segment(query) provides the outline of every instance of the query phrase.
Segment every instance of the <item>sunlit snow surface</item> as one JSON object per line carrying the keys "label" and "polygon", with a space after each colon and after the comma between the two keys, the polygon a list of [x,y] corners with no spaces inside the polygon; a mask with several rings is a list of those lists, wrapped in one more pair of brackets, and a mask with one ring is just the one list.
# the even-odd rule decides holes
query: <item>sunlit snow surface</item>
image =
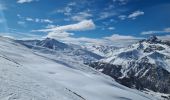
{"label": "sunlit snow surface", "polygon": [[135,90],[130,89],[123,86],[114,81],[113,79],[98,72],[97,72],[90,68],[82,64],[78,63],[72,63],[68,61],[60,61],[60,57],[55,57],[52,55],[35,52],[17,43],[16,43],[9,39],[0,37],[0,100],[155,100],[155,98]]}

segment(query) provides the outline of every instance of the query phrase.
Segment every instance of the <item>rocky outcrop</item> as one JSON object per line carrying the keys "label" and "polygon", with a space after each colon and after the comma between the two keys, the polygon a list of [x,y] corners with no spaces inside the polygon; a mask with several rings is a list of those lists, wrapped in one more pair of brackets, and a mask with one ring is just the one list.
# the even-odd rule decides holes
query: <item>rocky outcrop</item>
{"label": "rocky outcrop", "polygon": [[139,90],[142,90],[146,88],[152,90],[156,92],[166,93],[170,93],[170,73],[161,67],[153,64],[147,63],[136,63],[132,64],[133,68],[132,68],[127,71],[123,70],[121,65],[115,65],[107,63],[98,62],[94,62],[89,64],[92,67],[100,71],[105,74],[110,76],[115,79],[119,83],[131,88],[135,88]]}

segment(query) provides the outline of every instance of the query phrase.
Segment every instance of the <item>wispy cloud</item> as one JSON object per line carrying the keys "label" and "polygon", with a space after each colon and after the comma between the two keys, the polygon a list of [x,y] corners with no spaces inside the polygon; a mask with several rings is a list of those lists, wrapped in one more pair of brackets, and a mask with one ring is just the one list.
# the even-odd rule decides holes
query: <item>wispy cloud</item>
{"label": "wispy cloud", "polygon": [[148,35],[153,34],[166,33],[170,33],[170,27],[166,28],[162,30],[152,31],[146,31],[140,33],[143,35]]}
{"label": "wispy cloud", "polygon": [[144,14],[144,12],[142,11],[136,10],[138,11],[135,11],[128,15],[120,15],[117,17],[121,20],[130,19],[135,19],[139,16],[145,15]]}
{"label": "wispy cloud", "polygon": [[62,14],[69,16],[67,15],[71,15],[72,8],[67,6],[66,7],[62,9],[58,9],[55,11],[53,12],[56,13],[64,13]]}
{"label": "wispy cloud", "polygon": [[74,21],[80,21],[85,20],[93,16],[91,15],[93,14],[91,14],[87,12],[80,12],[74,16],[73,16],[70,18]]}
{"label": "wispy cloud", "polygon": [[108,37],[104,37],[104,38],[112,41],[123,40],[130,40],[139,39],[139,38],[132,36],[125,35],[113,34],[113,35]]}
{"label": "wispy cloud", "polygon": [[4,19],[0,18],[0,23],[4,23],[6,21]]}
{"label": "wispy cloud", "polygon": [[122,20],[124,20],[128,17],[125,15],[119,15],[118,18]]}
{"label": "wispy cloud", "polygon": [[0,4],[0,10],[3,11],[1,10],[6,10],[7,9],[6,5],[2,4]]}
{"label": "wispy cloud", "polygon": [[113,2],[116,2],[120,5],[125,5],[130,1],[128,0],[113,0]]}
{"label": "wispy cloud", "polygon": [[108,27],[109,30],[115,30],[115,27]]}
{"label": "wispy cloud", "polygon": [[42,38],[42,35],[35,34],[30,32],[27,33],[16,30],[18,29],[8,28],[8,32],[0,33],[0,35],[4,36],[5,37],[16,39],[28,39],[26,40],[38,39]]}
{"label": "wispy cloud", "polygon": [[101,12],[100,15],[101,16],[97,19],[100,20],[101,20],[112,17],[118,14],[117,12]]}
{"label": "wispy cloud", "polygon": [[138,11],[140,10],[136,11],[132,13],[128,16],[128,18],[135,19],[136,19],[136,17],[143,15],[144,15],[144,12],[142,11]]}
{"label": "wispy cloud", "polygon": [[28,17],[24,20],[29,21],[35,21],[33,20],[35,19]]}
{"label": "wispy cloud", "polygon": [[58,8],[51,12],[54,13],[59,13],[63,14],[67,16],[70,16],[72,14],[72,10],[74,9],[72,9],[76,4],[76,2],[71,2],[69,3],[65,6],[62,8],[58,9]]}
{"label": "wispy cloud", "polygon": [[78,44],[87,45],[97,45],[95,44],[102,45],[113,45],[118,47],[122,47],[127,46],[130,44],[135,42],[141,39],[142,39],[144,38],[140,38],[131,36],[122,35],[118,34],[114,34],[112,35],[107,37],[99,38],[94,38],[96,39],[92,38],[82,37],[77,38],[71,37],[64,38],[60,38],[60,40],[68,43]]}
{"label": "wispy cloud", "polygon": [[164,30],[165,32],[170,33],[170,27],[166,28]]}
{"label": "wispy cloud", "polygon": [[68,3],[68,6],[75,6],[76,4],[76,2],[72,2]]}
{"label": "wispy cloud", "polygon": [[132,43],[139,41],[140,39],[144,39],[140,37],[136,37],[128,35],[112,34],[114,35],[112,35],[107,37],[103,37],[104,40],[105,38],[105,42],[107,40],[111,42],[113,46],[114,45],[120,47],[122,47],[130,45]]}
{"label": "wispy cloud", "polygon": [[48,19],[34,18],[28,17],[24,17],[19,14],[17,14],[17,17],[22,20],[31,22],[42,23],[48,23],[52,24],[54,22],[52,20]]}
{"label": "wispy cloud", "polygon": [[23,21],[18,21],[17,24],[23,27],[26,27],[26,23]]}
{"label": "wispy cloud", "polygon": [[68,37],[66,38],[61,38],[60,40],[64,42],[76,44],[77,44],[81,45],[79,44],[84,45],[90,45],[88,44],[94,45],[99,44],[100,45],[104,45],[113,44],[109,42],[112,42],[104,39],[98,39],[83,37],[76,38],[72,37]]}
{"label": "wispy cloud", "polygon": [[53,21],[49,19],[44,19],[36,18],[34,19],[28,18],[25,20],[30,21],[31,21],[39,23],[51,23],[49,24],[53,23]]}
{"label": "wispy cloud", "polygon": [[164,40],[168,40],[169,42],[170,38],[170,35],[166,35],[162,36],[158,36],[159,39]]}
{"label": "wispy cloud", "polygon": [[145,31],[140,33],[143,35],[148,35],[158,33],[163,32],[161,31]]}
{"label": "wispy cloud", "polygon": [[19,0],[16,2],[21,4],[25,3],[29,3],[35,1],[39,1],[37,0]]}

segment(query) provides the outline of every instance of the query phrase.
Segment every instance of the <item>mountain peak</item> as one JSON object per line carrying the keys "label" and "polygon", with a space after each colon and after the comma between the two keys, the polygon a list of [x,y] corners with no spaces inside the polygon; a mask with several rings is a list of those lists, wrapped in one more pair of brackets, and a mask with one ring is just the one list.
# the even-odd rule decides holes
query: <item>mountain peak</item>
{"label": "mountain peak", "polygon": [[48,41],[57,41],[58,42],[56,39],[50,38],[48,37],[43,40]]}
{"label": "mountain peak", "polygon": [[37,45],[44,47],[46,47],[50,49],[62,49],[62,50],[69,47],[68,46],[68,45],[64,43],[60,42],[59,41],[52,38],[47,38],[37,43]]}
{"label": "mountain peak", "polygon": [[149,37],[146,41],[148,42],[152,42],[152,43],[161,41],[156,37],[158,36],[155,35],[153,35]]}

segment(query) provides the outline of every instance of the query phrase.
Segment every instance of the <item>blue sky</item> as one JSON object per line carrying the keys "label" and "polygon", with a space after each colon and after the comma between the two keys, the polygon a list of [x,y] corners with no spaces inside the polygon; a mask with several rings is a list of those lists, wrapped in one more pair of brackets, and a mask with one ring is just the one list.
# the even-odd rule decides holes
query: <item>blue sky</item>
{"label": "blue sky", "polygon": [[72,40],[76,39],[92,41],[99,41],[96,39],[107,39],[111,40],[124,39],[137,39],[143,37],[147,37],[148,35],[155,34],[161,36],[159,37],[164,37],[169,38],[170,30],[170,0],[0,0],[0,34],[10,36],[17,38],[33,38],[52,37],[57,39],[66,40]]}

